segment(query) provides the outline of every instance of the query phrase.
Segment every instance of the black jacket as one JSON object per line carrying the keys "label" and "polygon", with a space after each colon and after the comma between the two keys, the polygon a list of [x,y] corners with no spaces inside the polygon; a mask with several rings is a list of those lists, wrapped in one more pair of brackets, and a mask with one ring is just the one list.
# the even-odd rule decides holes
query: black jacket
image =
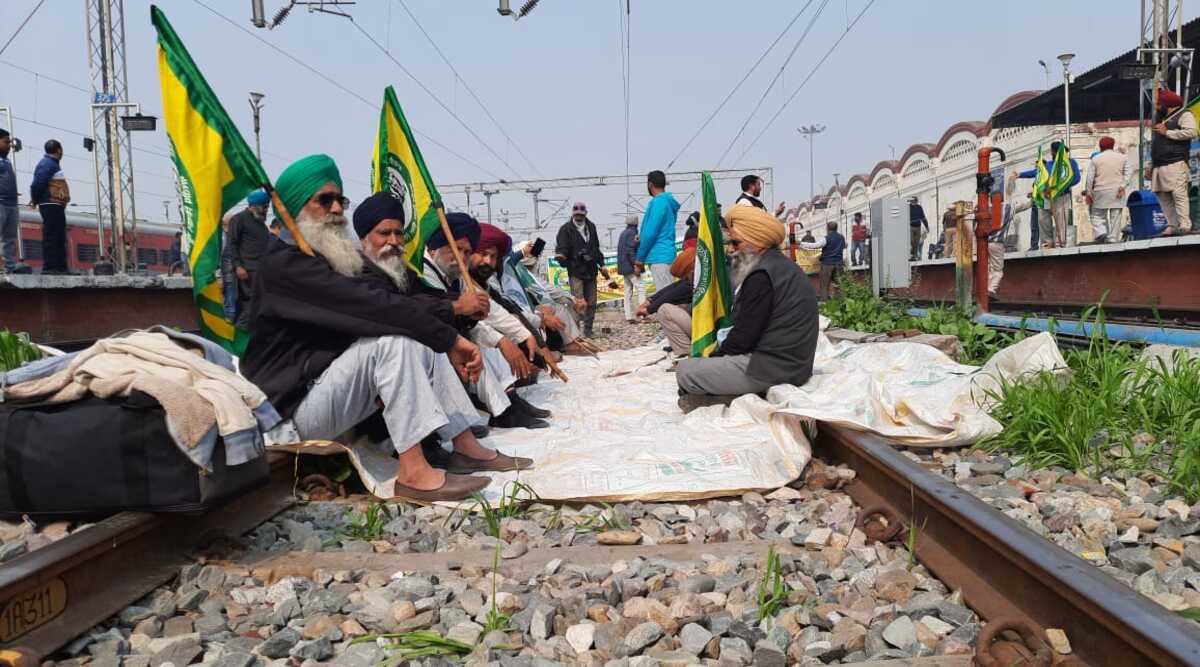
{"label": "black jacket", "polygon": [[230,219],[228,240],[234,267],[242,267],[252,272],[256,270],[260,259],[266,251],[271,235],[264,219],[259,219],[247,208]]}
{"label": "black jacket", "polygon": [[570,277],[584,279],[594,279],[599,271],[604,265],[604,257],[600,250],[596,226],[588,219],[584,221],[590,237],[586,241],[576,228],[573,221],[569,220],[561,226],[557,234],[555,256],[563,258],[559,260],[567,270]]}
{"label": "black jacket", "polygon": [[648,312],[651,314],[656,313],[661,306],[668,303],[681,306],[690,311],[693,297],[693,286],[691,280],[676,280],[669,285],[654,292],[649,298]]}
{"label": "black jacket", "polygon": [[449,300],[410,297],[390,288],[372,274],[351,278],[336,273],[323,257],[306,255],[288,243],[274,239],[261,259],[253,283],[251,338],[240,367],[244,375],[263,390],[282,417],[289,418],[308,391],[310,383],[359,338],[379,336],[406,336],[442,354],[450,349],[459,334],[446,322],[453,321],[453,308]]}

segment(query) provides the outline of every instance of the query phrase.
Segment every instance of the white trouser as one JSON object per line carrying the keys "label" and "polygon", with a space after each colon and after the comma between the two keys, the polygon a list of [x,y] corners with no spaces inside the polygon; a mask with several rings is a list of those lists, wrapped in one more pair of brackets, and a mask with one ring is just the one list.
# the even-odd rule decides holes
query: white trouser
{"label": "white trouser", "polygon": [[632,274],[623,275],[624,283],[624,316],[626,320],[630,320],[634,319],[637,308],[645,299],[645,291],[644,284],[640,276]]}
{"label": "white trouser", "polygon": [[481,351],[484,364],[484,369],[478,381],[469,387],[493,416],[497,416],[507,410],[510,404],[506,391],[514,384],[516,380],[507,361],[498,348],[484,347]]}
{"label": "white trouser", "polygon": [[582,337],[582,331],[580,327],[575,313],[572,308],[555,302],[551,306],[554,313],[557,318],[564,322],[564,329],[558,333],[562,338],[564,346]]}
{"label": "white trouser", "polygon": [[670,264],[651,264],[649,267],[656,290],[661,290],[675,281],[670,272]]}
{"label": "white trouser", "polygon": [[293,414],[293,421],[300,436],[305,439],[336,439],[379,409],[377,401],[383,403],[383,417],[394,447],[399,452],[406,451],[435,430],[442,440],[451,440],[471,426],[485,423],[472,404],[457,374],[448,358],[411,339],[397,336],[360,338],[330,364],[312,386]]}
{"label": "white trouser", "polygon": [[987,289],[989,293],[996,293],[1003,277],[1004,263],[1004,244],[1001,242],[988,242],[988,285]]}
{"label": "white trouser", "polygon": [[1090,218],[1093,229],[1093,239],[1099,241],[1103,236],[1103,242],[1107,243],[1119,241],[1123,208],[1091,208]]}

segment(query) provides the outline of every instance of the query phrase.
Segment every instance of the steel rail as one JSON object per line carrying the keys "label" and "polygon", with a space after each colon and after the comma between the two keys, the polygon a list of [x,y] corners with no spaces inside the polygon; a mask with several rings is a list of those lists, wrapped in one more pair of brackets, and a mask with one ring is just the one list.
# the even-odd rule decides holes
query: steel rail
{"label": "steel rail", "polygon": [[1200,633],[1192,622],[1172,613],[951,483],[914,463],[879,436],[821,424],[814,452],[828,462],[844,462],[856,471],[857,478],[846,490],[862,508],[883,507],[916,532],[915,555],[942,581],[962,591],[965,602],[987,620],[1018,619],[1043,632],[1048,628],[1063,629],[1072,641],[1075,659],[1086,665],[1200,665]]}
{"label": "steel rail", "polygon": [[[40,660],[175,576],[189,560],[188,555],[216,536],[238,537],[292,504],[292,466],[290,457],[273,455],[269,482],[213,511],[198,515],[162,514],[123,511],[47,546],[17,558],[0,568],[0,649],[18,649],[36,665]],[[12,653],[0,651],[0,664],[12,662]]]}

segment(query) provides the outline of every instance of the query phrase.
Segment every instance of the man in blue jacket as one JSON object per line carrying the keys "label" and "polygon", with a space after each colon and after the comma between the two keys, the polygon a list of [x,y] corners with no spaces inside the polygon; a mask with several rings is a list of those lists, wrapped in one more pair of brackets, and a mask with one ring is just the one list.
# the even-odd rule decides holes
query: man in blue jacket
{"label": "man in blue jacket", "polygon": [[649,266],[656,290],[664,288],[673,281],[670,271],[670,266],[676,255],[675,242],[675,231],[677,216],[680,205],[671,193],[665,191],[666,181],[665,175],[661,170],[649,171],[647,186],[649,194],[652,198],[644,213],[636,257],[635,267],[639,273],[645,266]]}
{"label": "man in blue jacket", "polygon": [[33,203],[37,206],[42,219],[43,275],[63,274],[68,273],[65,207],[70,202],[69,189],[60,165],[63,154],[62,144],[53,138],[44,143],[45,154],[35,168],[31,185],[31,195]]}

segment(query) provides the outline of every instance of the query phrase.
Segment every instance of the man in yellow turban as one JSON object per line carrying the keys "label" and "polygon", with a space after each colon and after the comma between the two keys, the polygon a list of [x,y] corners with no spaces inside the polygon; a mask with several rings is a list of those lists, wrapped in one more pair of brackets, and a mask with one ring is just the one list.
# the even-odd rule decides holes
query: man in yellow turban
{"label": "man in yellow turban", "polygon": [[711,357],[683,359],[677,367],[677,381],[682,394],[680,404],[685,410],[749,393],[760,393],[779,384],[803,385],[811,377],[818,333],[818,314],[816,296],[807,275],[779,249],[786,236],[784,225],[765,211],[751,206],[731,207],[726,214],[731,275],[736,293],[733,306],[733,325],[721,341],[718,350]]}

